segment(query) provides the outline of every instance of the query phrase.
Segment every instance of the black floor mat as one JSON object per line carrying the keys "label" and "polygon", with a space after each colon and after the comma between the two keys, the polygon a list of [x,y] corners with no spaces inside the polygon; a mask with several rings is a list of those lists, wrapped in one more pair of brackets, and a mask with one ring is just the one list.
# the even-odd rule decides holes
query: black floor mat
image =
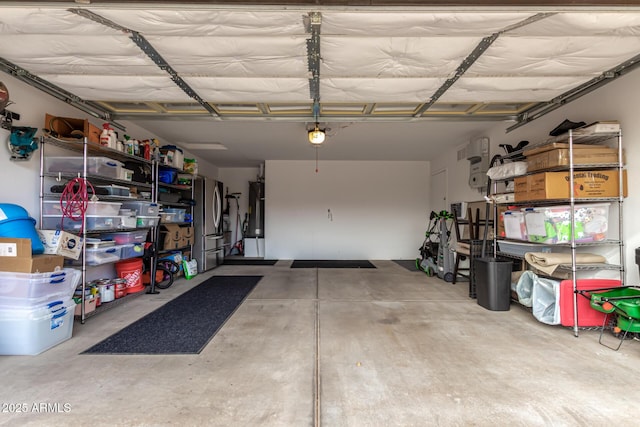
{"label": "black floor mat", "polygon": [[364,260],[294,260],[292,264],[291,263],[291,268],[376,268],[370,261]]}
{"label": "black floor mat", "polygon": [[248,259],[232,258],[230,259],[224,259],[223,265],[275,265],[278,260],[253,259]]}
{"label": "black floor mat", "polygon": [[416,260],[415,259],[411,260],[394,260],[392,261],[410,271],[420,271],[416,266]]}
{"label": "black floor mat", "polygon": [[221,327],[240,305],[263,276],[214,276],[174,299],[135,322],[83,352],[83,354],[199,354]]}

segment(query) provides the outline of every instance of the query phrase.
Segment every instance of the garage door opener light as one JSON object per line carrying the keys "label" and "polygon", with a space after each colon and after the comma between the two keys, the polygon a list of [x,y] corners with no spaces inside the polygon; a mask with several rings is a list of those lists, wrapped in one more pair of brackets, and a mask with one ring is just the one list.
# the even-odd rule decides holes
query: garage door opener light
{"label": "garage door opener light", "polygon": [[317,122],[316,121],[314,129],[309,131],[308,134],[308,138],[310,143],[316,145],[322,144],[324,142],[325,138],[325,131],[321,129],[319,129],[319,123]]}

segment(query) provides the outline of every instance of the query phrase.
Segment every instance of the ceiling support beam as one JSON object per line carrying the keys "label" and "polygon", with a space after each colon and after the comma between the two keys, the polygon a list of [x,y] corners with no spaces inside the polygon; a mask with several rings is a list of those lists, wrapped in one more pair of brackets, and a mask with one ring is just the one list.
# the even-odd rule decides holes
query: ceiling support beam
{"label": "ceiling support beam", "polygon": [[486,37],[484,37],[471,53],[467,56],[457,68],[453,77],[446,80],[443,84],[420,109],[414,113],[414,117],[419,117],[433,105],[471,66],[491,45],[501,34],[543,19],[555,14],[553,13],[540,13],[533,16]]}
{"label": "ceiling support beam", "polygon": [[310,97],[313,101],[313,107],[314,121],[318,123],[318,118],[320,111],[320,64],[321,60],[320,45],[320,30],[322,17],[320,12],[309,12],[308,17],[304,20],[308,31],[312,36],[306,40],[307,49]]}
{"label": "ceiling support beam", "polygon": [[537,104],[518,115],[517,123],[507,128],[506,133],[510,132],[557,109],[599,88],[611,82],[625,74],[640,67],[640,54],[629,60],[576,87],[562,94],[547,102]]}
{"label": "ceiling support beam", "polygon": [[180,89],[197,102],[212,115],[217,116],[217,111],[208,103],[201,98],[178,74],[157,51],[142,35],[137,32],[122,26],[95,13],[84,9],[75,8],[73,9],[67,9],[71,12],[88,19],[106,26],[127,33],[133,42],[162,70],[169,74],[171,79]]}
{"label": "ceiling support beam", "polygon": [[160,69],[168,73],[174,83],[190,97],[200,104],[204,108],[213,115],[218,115],[214,108],[198,95],[178,74],[143,36],[136,32],[132,32],[130,36],[131,38],[138,46]]}
{"label": "ceiling support beam", "polygon": [[436,103],[439,98],[453,85],[498,37],[498,33],[495,33],[490,36],[483,38],[473,51],[468,55],[458,67],[453,77],[449,78],[442,84],[425,104],[414,113],[414,117],[419,117]]}
{"label": "ceiling support beam", "polygon": [[93,102],[87,101],[35,75],[3,58],[0,57],[0,70],[28,84],[33,87],[42,91],[96,118],[109,122],[115,127],[123,131],[127,130],[123,125],[113,121],[110,113],[98,104]]}
{"label": "ceiling support beam", "polygon": [[[398,122],[415,123],[427,121],[466,122],[514,122],[517,118],[515,114],[489,115],[472,115],[430,114],[417,118],[406,115],[381,115],[345,114],[340,113],[336,114],[329,113],[322,115],[323,122],[376,122],[380,123],[389,122]],[[113,113],[113,117],[119,120],[186,120],[209,120],[232,121],[273,122],[283,122],[308,123],[308,116],[280,114],[272,115],[234,113],[233,115],[214,117],[206,113],[185,115],[180,113],[170,113],[156,114],[152,112],[124,112],[120,113]]]}

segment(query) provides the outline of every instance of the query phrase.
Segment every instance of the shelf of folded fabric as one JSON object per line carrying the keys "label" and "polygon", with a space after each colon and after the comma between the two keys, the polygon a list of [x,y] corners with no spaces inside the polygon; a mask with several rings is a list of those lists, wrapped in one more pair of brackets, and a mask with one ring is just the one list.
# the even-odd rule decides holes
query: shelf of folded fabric
{"label": "shelf of folded fabric", "polygon": [[[588,264],[586,263],[584,264],[576,264],[576,270],[579,271],[611,270],[622,270],[622,266],[617,264],[601,263],[592,263]],[[499,257],[507,258],[517,260],[525,260],[525,256],[519,255],[498,251],[495,254]],[[571,264],[570,263],[566,264],[558,264],[556,269],[566,270],[571,271]]]}
{"label": "shelf of folded fabric", "polygon": [[[575,269],[577,279],[584,278],[594,278],[593,274],[596,273],[606,271],[614,271],[619,272],[623,271],[622,265],[604,263],[606,264],[576,264]],[[573,272],[571,264],[561,264],[557,266],[554,272],[550,274],[537,269],[529,264],[527,264],[530,270],[539,276],[557,280],[571,280],[573,277]]]}
{"label": "shelf of folded fabric", "polygon": [[608,263],[605,257],[599,254],[587,253],[577,253],[573,260],[571,253],[542,253],[530,252],[524,255],[529,269],[540,275],[560,279],[572,279],[574,270],[576,273],[589,272],[591,273],[605,270],[614,271],[623,271],[622,265]]}
{"label": "shelf of folded fabric", "polygon": [[[514,254],[506,252],[497,251],[496,254],[498,257],[502,257],[507,258],[518,260],[525,260],[525,256],[523,255]],[[600,266],[604,264],[602,264],[591,264],[594,266]],[[613,267],[613,264],[605,264],[608,265],[612,265]],[[615,269],[615,267],[611,268],[608,269]],[[569,266],[572,264],[568,264]],[[582,265],[586,265],[588,264],[584,264]],[[621,266],[617,266],[620,267],[621,269]]]}
{"label": "shelf of folded fabric", "polygon": [[[503,258],[517,260],[522,260],[527,263],[527,268],[533,271],[537,274],[547,277],[566,279],[570,279],[574,270],[572,270],[572,260],[570,252],[551,252],[552,247],[558,248],[562,247],[571,249],[571,244],[561,244],[557,245],[552,245],[540,246],[540,251],[522,249],[519,253],[517,248],[510,251],[497,251],[496,255]],[[581,252],[576,254],[575,263],[575,272],[595,272],[603,270],[620,271],[624,271],[621,265],[608,263],[604,256],[597,254]],[[595,243],[613,245],[613,242],[595,242],[576,244],[576,248],[579,246],[596,246]],[[520,245],[525,248],[536,248],[535,244],[527,244],[520,241]]]}

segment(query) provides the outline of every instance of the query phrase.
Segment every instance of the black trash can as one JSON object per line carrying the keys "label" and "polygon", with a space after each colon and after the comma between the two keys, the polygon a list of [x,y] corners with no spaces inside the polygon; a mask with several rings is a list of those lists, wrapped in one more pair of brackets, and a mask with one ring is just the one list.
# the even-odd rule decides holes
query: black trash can
{"label": "black trash can", "polygon": [[477,303],[488,310],[497,311],[508,311],[510,308],[511,294],[511,276],[513,265],[512,261],[508,260],[502,260],[490,257],[473,259],[476,284]]}
{"label": "black trash can", "polygon": [[640,247],[638,248],[636,248],[635,253],[636,264],[638,265],[640,272]]}

